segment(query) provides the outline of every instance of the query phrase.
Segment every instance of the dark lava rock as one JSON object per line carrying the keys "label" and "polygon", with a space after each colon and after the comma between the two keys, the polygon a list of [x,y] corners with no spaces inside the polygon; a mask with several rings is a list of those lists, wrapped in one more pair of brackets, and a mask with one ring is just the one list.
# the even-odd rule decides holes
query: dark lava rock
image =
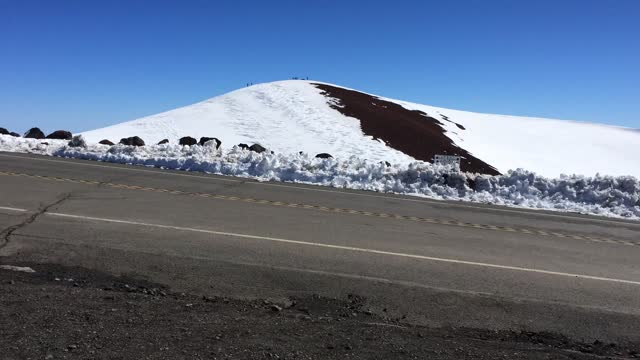
{"label": "dark lava rock", "polygon": [[169,140],[168,139],[164,139],[160,141],[157,145],[161,145],[168,144],[169,142]]}
{"label": "dark lava rock", "polygon": [[14,132],[10,132],[9,135],[15,137],[20,137],[20,135],[18,133]]}
{"label": "dark lava rock", "polygon": [[333,158],[333,156],[327,153],[322,153],[318,154],[314,157],[324,159]]}
{"label": "dark lava rock", "polygon": [[179,139],[179,145],[183,145],[192,146],[198,144],[197,139],[196,139],[192,137],[186,136]]}
{"label": "dark lava rock", "polygon": [[50,139],[67,140],[71,140],[73,137],[72,133],[68,131],[62,130],[57,130],[46,136],[46,139]]}
{"label": "dark lava rock", "polygon": [[216,143],[216,149],[220,148],[221,142],[220,140],[216,138],[206,137],[201,137],[199,143],[200,146],[203,146],[207,141],[214,140]]}
{"label": "dark lava rock", "polygon": [[133,136],[135,137],[124,138],[120,140],[120,144],[126,145],[129,146],[145,146],[145,142],[139,137],[137,136]]}
{"label": "dark lava rock", "polygon": [[259,144],[253,144],[253,145],[249,147],[249,150],[257,153],[261,153],[268,150]]}
{"label": "dark lava rock", "polygon": [[100,141],[99,144],[112,146],[115,145],[114,143],[109,140],[105,139],[104,139]]}
{"label": "dark lava rock", "polygon": [[24,134],[24,138],[43,139],[45,138],[45,135],[39,128],[35,127],[33,128],[32,128]]}
{"label": "dark lava rock", "polygon": [[241,143],[237,146],[239,147],[244,150],[250,149],[249,148],[249,146],[247,144]]}
{"label": "dark lava rock", "polygon": [[0,135],[9,135],[10,133],[7,129],[0,127]]}

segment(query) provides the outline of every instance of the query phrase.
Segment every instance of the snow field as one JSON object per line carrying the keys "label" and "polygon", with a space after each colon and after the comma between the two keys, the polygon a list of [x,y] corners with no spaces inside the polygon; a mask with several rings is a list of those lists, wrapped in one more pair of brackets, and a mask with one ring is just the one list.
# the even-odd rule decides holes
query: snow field
{"label": "snow field", "polygon": [[[564,173],[590,175],[601,173],[613,175],[633,175],[640,178],[640,158],[632,156],[634,149],[640,146],[640,132],[635,129],[599,124],[574,121],[475,113],[385,99],[399,104],[408,109],[423,111],[440,120],[444,125],[446,135],[458,145],[504,173],[510,169],[525,168],[550,177],[556,177]],[[446,115],[452,122],[442,120],[439,115]],[[466,130],[459,129],[453,122],[464,125]]]}

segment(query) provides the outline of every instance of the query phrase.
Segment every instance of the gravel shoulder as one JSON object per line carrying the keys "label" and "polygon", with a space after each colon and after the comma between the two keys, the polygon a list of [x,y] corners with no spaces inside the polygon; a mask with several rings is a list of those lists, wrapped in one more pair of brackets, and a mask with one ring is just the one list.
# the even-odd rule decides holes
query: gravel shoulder
{"label": "gravel shoulder", "polygon": [[417,327],[367,311],[367,297],[356,293],[343,299],[331,299],[313,295],[306,297],[275,300],[243,300],[205,297],[194,294],[177,293],[164,286],[143,280],[134,275],[119,277],[91,270],[47,264],[12,263],[5,257],[2,263],[30,267],[34,273],[0,269],[0,358],[5,359],[424,359],[571,359],[640,358],[640,347],[636,344],[580,343],[556,334]]}

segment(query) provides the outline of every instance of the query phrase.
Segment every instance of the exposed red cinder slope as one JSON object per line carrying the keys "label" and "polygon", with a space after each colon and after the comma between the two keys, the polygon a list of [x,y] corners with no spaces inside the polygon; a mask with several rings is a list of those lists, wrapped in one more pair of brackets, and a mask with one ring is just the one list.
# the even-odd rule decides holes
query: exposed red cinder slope
{"label": "exposed red cinder slope", "polygon": [[[495,175],[500,174],[494,167],[475,157],[464,149],[459,147],[447,136],[441,122],[421,111],[407,109],[399,105],[364,93],[323,84],[312,84],[324,92],[325,97],[335,99],[329,104],[334,108],[346,116],[352,117],[360,120],[362,129],[365,134],[384,141],[387,145],[419,160],[431,162],[436,154],[451,155],[462,156],[461,171]],[[465,129],[460,125],[456,124],[461,129]]]}

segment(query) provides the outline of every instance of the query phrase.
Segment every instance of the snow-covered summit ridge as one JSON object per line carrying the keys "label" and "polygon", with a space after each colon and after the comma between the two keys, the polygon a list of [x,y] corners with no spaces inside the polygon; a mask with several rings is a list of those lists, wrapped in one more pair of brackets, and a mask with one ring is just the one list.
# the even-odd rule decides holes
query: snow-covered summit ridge
{"label": "snow-covered summit ridge", "polygon": [[[182,136],[214,136],[222,140],[222,146],[228,148],[239,143],[259,143],[278,153],[295,153],[302,151],[313,154],[327,152],[338,158],[346,158],[354,155],[374,161],[387,161],[400,164],[408,164],[414,161],[415,157],[397,150],[380,139],[375,140],[363,132],[360,119],[345,116],[330,106],[337,104],[339,100],[327,98],[314,84],[321,84],[347,89],[336,85],[312,81],[293,80],[261,84],[237,90],[199,103],[151,116],[83,133],[87,140],[94,143],[106,138],[116,142],[121,138],[138,135],[151,144],[166,138],[174,143]],[[473,113],[379,97],[379,99],[399,104],[406,109],[421,111],[440,122],[444,132],[457,146],[504,173],[510,169],[523,168],[548,176],[558,176],[562,173],[592,175],[598,173],[610,175],[632,175],[640,178],[640,160],[631,153],[640,146],[640,130],[598,124],[538,118]]]}

